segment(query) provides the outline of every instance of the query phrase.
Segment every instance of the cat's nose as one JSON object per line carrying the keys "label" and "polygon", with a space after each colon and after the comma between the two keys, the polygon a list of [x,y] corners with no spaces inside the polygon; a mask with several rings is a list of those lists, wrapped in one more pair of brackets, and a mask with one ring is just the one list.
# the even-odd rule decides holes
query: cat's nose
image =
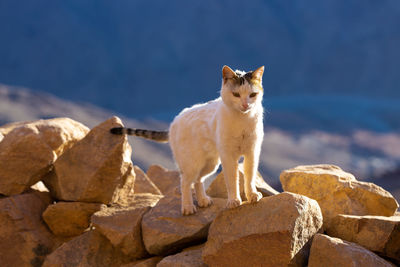
{"label": "cat's nose", "polygon": [[242,103],[242,107],[245,109],[248,109],[249,106],[248,103]]}

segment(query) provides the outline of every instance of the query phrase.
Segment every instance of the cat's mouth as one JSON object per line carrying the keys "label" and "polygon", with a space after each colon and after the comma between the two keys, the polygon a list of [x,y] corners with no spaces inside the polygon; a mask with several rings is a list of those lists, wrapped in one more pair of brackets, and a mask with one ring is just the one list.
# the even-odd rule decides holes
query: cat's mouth
{"label": "cat's mouth", "polygon": [[245,108],[244,107],[240,107],[239,110],[243,113],[248,113],[251,109],[250,105],[249,107]]}

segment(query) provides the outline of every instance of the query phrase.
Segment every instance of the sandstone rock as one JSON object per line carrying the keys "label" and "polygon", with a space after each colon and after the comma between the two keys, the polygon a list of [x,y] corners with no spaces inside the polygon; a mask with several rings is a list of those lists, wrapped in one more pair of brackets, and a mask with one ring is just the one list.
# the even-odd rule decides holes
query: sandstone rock
{"label": "sandstone rock", "polygon": [[314,238],[312,243],[308,265],[308,267],[318,267],[322,266],[327,267],[341,266],[346,267],[374,267],[378,266],[382,267],[387,266],[394,266],[370,251],[356,244],[339,239],[320,234],[317,234]]}
{"label": "sandstone rock", "polygon": [[160,256],[156,256],[154,257],[142,260],[135,261],[127,264],[122,265],[121,267],[156,267],[159,262],[164,258]]}
{"label": "sandstone rock", "polygon": [[338,215],[333,218],[330,226],[327,230],[327,234],[331,236],[340,238],[344,240],[356,243],[364,247],[381,255],[394,259],[400,264],[400,217],[396,216],[391,217],[375,216],[362,216],[342,215]]}
{"label": "sandstone rock", "polygon": [[65,243],[54,251],[54,252],[47,256],[43,264],[43,267],[56,267],[69,266],[90,267],[94,266],[99,267],[108,267],[119,266],[124,262],[124,258],[115,250],[106,238],[96,231],[89,231]]}
{"label": "sandstone rock", "polygon": [[136,194],[139,193],[149,193],[153,194],[160,195],[162,194],[160,190],[157,187],[143,171],[138,166],[134,166],[134,171],[136,175],[135,183],[134,187],[134,191]]}
{"label": "sandstone rock", "polygon": [[324,227],[329,228],[332,218],[339,214],[362,215],[371,215],[392,216],[398,208],[398,204],[391,194],[375,184],[371,183],[357,181],[352,174],[345,172],[337,166],[331,165],[312,165],[308,166],[299,166],[295,168],[283,171],[280,176],[281,182],[285,191],[293,192],[307,196],[318,201],[324,217]]}
{"label": "sandstone rock", "polygon": [[219,214],[210,226],[208,237],[202,256],[205,263],[211,266],[301,266],[306,262],[310,241],[322,226],[322,215],[317,202],[307,197],[291,193],[285,192],[280,194],[266,198],[262,198],[259,202],[251,204],[245,204],[234,209],[224,211]]}
{"label": "sandstone rock", "polygon": [[147,175],[150,179],[157,187],[161,192],[164,195],[169,195],[168,192],[177,190],[175,189],[180,187],[180,176],[179,171],[174,171],[168,170],[158,165],[151,165],[147,171]]}
{"label": "sandstone rock", "polygon": [[129,206],[122,206],[116,205],[104,208],[100,211],[96,212],[92,217],[91,220],[95,229],[107,237],[113,246],[119,249],[132,260],[142,258],[148,255],[146,251],[142,240],[141,223],[143,215],[158,202],[161,197],[160,195],[146,194],[135,194],[134,198],[131,202]]}
{"label": "sandstone rock", "polygon": [[29,123],[13,129],[6,135],[0,144],[0,193],[7,195],[19,194],[29,189],[29,187],[38,182],[45,174],[49,172],[54,161],[67,149],[74,145],[76,142],[84,137],[88,131],[87,127],[77,122],[67,118],[58,118],[56,119],[42,120]]}
{"label": "sandstone rock", "polygon": [[3,134],[0,133],[0,143],[4,137]]}
{"label": "sandstone rock", "polygon": [[114,127],[119,127],[123,126],[120,119],[116,117],[113,117],[94,128],[81,140],[75,144],[72,148],[65,152],[54,164],[54,169],[44,180],[45,184],[56,199],[69,201],[96,202],[107,204],[117,201],[120,197],[119,194],[126,194],[123,192],[131,192],[133,188],[134,178],[131,174],[133,166],[131,160],[131,148],[127,141],[126,135],[113,135],[108,131]]}
{"label": "sandstone rock", "polygon": [[[219,173],[207,190],[207,194],[212,197],[227,198],[227,191],[224,177],[223,172]],[[256,188],[264,197],[278,194],[279,192],[274,189],[266,183],[259,172],[257,172],[256,181]],[[242,200],[247,200],[244,192],[244,177],[243,166],[241,163],[239,166],[239,184],[240,192]]]}
{"label": "sandstone rock", "polygon": [[1,133],[4,137],[6,135],[14,129],[21,126],[34,122],[35,121],[19,121],[17,122],[13,122],[5,124],[0,126],[0,135]]}
{"label": "sandstone rock", "polygon": [[199,208],[195,215],[185,216],[181,215],[181,201],[179,196],[174,195],[165,197],[158,202],[157,205],[144,215],[142,222],[142,230],[143,240],[146,248],[149,253],[157,255],[165,255],[178,252],[181,249],[190,244],[203,241],[206,239],[209,226],[220,210],[225,208],[226,200],[214,198],[214,203],[210,207],[204,208]]}
{"label": "sandstone rock", "polygon": [[91,215],[97,211],[101,208],[102,204],[98,203],[70,202],[59,202],[55,204],[49,205],[43,214],[43,219],[54,234],[58,236],[69,237],[76,236],[81,234],[89,227]]}
{"label": "sandstone rock", "polygon": [[166,257],[160,261],[157,265],[157,267],[207,267],[207,265],[203,262],[202,257],[202,250],[204,246],[205,245],[200,245],[198,246],[185,249],[180,253]]}
{"label": "sandstone rock", "polygon": [[10,197],[0,198],[0,266],[40,266],[44,259],[45,255],[51,252],[58,244],[58,242],[45,225],[41,218],[41,214],[51,202],[50,194],[33,191],[19,195],[15,195]]}

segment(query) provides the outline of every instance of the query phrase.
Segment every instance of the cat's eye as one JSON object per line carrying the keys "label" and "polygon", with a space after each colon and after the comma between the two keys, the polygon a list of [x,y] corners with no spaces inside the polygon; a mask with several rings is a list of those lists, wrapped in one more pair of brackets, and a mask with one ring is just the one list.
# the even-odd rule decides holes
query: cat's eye
{"label": "cat's eye", "polygon": [[234,97],[240,97],[240,93],[234,92],[232,93]]}
{"label": "cat's eye", "polygon": [[257,93],[254,92],[249,95],[250,98],[255,98],[253,97],[257,96]]}

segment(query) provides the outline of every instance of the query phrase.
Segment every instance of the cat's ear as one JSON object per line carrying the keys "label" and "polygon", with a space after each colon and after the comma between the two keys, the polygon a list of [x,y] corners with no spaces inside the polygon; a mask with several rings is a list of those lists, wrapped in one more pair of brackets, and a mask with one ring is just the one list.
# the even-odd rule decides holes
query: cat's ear
{"label": "cat's ear", "polygon": [[252,77],[252,78],[257,80],[261,82],[262,81],[262,77],[264,72],[264,66],[262,66],[260,67],[254,71],[253,70]]}
{"label": "cat's ear", "polygon": [[232,78],[236,77],[236,73],[229,67],[225,65],[222,70],[222,75],[224,80],[228,79],[232,79]]}

